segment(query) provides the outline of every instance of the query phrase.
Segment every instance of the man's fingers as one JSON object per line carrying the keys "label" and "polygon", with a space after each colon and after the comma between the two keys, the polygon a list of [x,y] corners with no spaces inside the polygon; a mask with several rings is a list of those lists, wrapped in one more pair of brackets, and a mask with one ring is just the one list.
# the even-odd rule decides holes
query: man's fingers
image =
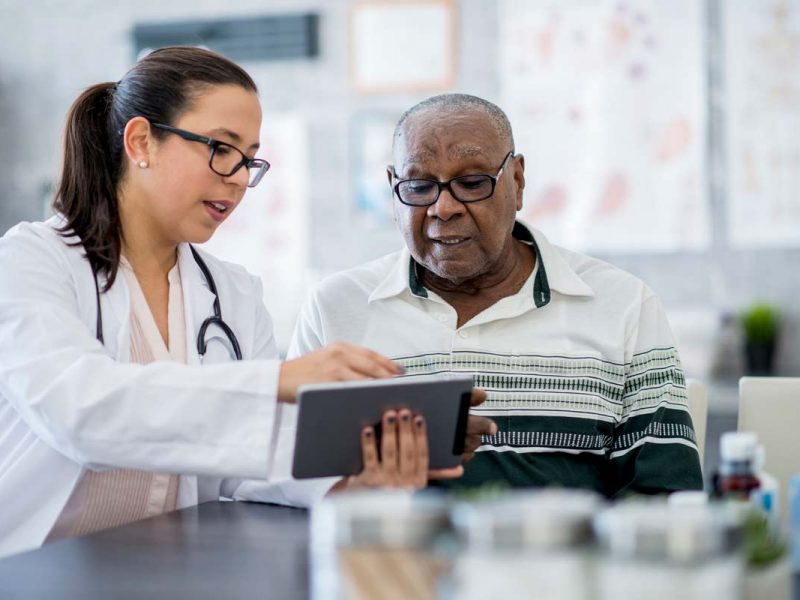
{"label": "man's fingers", "polygon": [[464,447],[464,453],[474,453],[482,444],[482,440],[481,436],[477,435],[469,435],[465,438]]}
{"label": "man's fingers", "polygon": [[470,401],[470,406],[473,407],[477,406],[483,403],[487,398],[487,394],[483,389],[479,388],[473,388],[472,391]]}
{"label": "man's fingers", "polygon": [[472,415],[469,415],[467,425],[467,436],[476,435],[492,435],[496,434],[498,429],[496,423],[489,418]]}

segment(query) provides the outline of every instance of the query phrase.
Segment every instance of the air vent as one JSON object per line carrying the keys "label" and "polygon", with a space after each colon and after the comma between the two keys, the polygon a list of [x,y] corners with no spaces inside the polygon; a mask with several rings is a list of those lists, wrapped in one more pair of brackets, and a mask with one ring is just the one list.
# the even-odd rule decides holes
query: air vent
{"label": "air vent", "polygon": [[172,45],[184,45],[203,46],[236,61],[278,60],[315,57],[318,53],[318,14],[301,14],[208,21],[186,21],[180,22],[136,25],[133,32],[137,58],[144,51]]}

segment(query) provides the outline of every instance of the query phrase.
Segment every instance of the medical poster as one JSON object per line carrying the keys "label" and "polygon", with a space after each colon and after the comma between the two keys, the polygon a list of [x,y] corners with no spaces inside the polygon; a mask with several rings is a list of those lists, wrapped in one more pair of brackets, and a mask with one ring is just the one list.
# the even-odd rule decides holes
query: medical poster
{"label": "medical poster", "polygon": [[727,173],[726,185],[730,244],[739,247],[776,247],[800,245],[800,2],[775,0],[732,0],[723,3],[725,128],[725,138]]}
{"label": "medical poster", "polygon": [[248,189],[240,205],[220,227],[204,248],[219,258],[242,265],[251,273],[261,278],[265,303],[273,319],[276,338],[280,350],[285,351],[288,346],[298,311],[308,289],[308,201],[310,176],[308,167],[307,126],[305,119],[296,113],[267,113],[263,117],[261,136],[261,147],[256,156],[271,162],[271,167],[257,187]]}
{"label": "medical poster", "polygon": [[559,243],[574,249],[602,252],[663,252],[705,249],[711,238],[706,176],[706,85],[704,35],[704,3],[693,0],[502,0],[499,21],[500,105],[507,111],[514,130],[517,151],[526,157],[525,205],[521,217]]}

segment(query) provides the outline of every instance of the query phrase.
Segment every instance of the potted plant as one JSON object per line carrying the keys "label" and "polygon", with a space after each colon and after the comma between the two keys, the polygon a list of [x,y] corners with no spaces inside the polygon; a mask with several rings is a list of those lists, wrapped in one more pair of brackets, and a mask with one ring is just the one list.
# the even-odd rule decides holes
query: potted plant
{"label": "potted plant", "polygon": [[773,374],[775,349],[778,335],[779,321],[779,311],[773,306],[765,303],[755,303],[748,308],[740,315],[745,336],[745,353],[747,373],[751,375],[769,375]]}

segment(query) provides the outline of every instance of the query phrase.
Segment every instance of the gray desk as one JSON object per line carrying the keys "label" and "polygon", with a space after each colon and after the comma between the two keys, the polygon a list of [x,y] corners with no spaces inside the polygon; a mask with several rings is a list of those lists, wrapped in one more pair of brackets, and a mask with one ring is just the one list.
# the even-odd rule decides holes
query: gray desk
{"label": "gray desk", "polygon": [[86,537],[54,543],[35,551],[0,560],[0,599],[138,599],[146,598],[193,599],[212,598],[220,600],[247,598],[291,599],[308,597],[308,514],[304,510],[265,505],[231,502],[213,502]]}
{"label": "gray desk", "polygon": [[[213,502],[86,537],[58,542],[38,550],[0,560],[0,598],[33,600],[44,599],[136,599],[149,598],[226,600],[251,598],[288,600],[308,597],[308,513],[303,510],[266,505],[225,502]],[[794,599],[800,600],[799,576],[795,575]]]}

